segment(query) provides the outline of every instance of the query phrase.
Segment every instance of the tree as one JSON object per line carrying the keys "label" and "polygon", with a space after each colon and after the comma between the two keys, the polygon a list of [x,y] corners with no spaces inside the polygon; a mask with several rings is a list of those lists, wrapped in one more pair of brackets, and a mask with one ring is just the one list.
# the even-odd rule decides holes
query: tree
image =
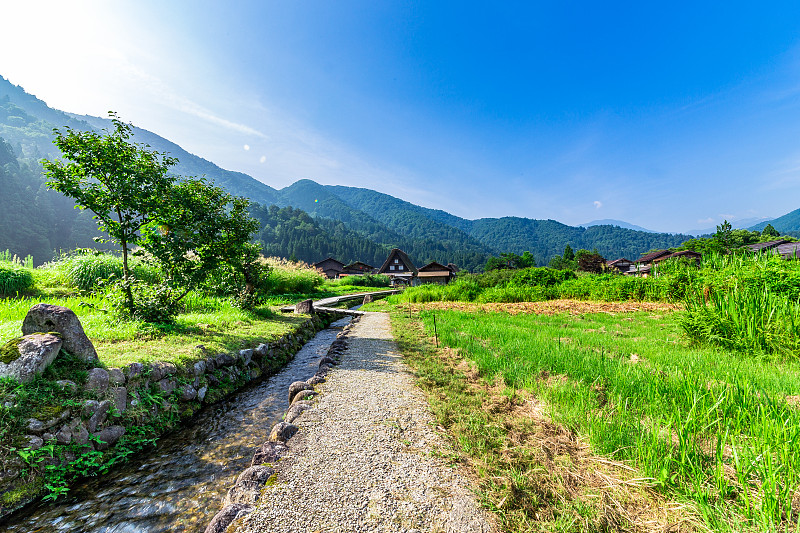
{"label": "tree", "polygon": [[726,250],[730,250],[732,243],[732,225],[725,219],[724,222],[716,227],[716,232],[713,239],[719,243],[720,247]]}
{"label": "tree", "polygon": [[562,256],[565,261],[570,261],[574,260],[575,256],[573,250],[569,244],[567,244],[564,249],[563,256]]}
{"label": "tree", "polygon": [[[201,285],[211,272],[224,266],[231,268],[245,281],[245,292],[254,286],[259,271],[257,264],[259,247],[249,242],[251,234],[258,230],[258,222],[248,215],[249,200],[235,197],[201,179],[167,176],[168,168],[178,162],[176,158],[150,150],[147,146],[131,143],[132,126],[124,123],[111,113],[115,131],[104,134],[69,130],[64,135],[57,130],[54,142],[71,162],[45,161],[50,187],[75,199],[78,207],[92,211],[99,226],[122,249],[124,308],[130,315],[137,315],[137,304],[132,290],[133,280],[128,263],[131,248],[140,247],[135,253],[157,264],[165,277],[162,287],[149,300],[154,314],[138,315],[149,320],[152,316],[159,320],[173,316],[176,305],[189,291]],[[157,309],[163,304],[167,311]]]}
{"label": "tree", "polygon": [[606,270],[606,261],[597,251],[579,250],[575,256],[577,263],[577,270],[582,272],[601,273]]}
{"label": "tree", "polygon": [[780,234],[772,225],[768,223],[764,228],[761,233],[762,236],[767,237],[778,237],[781,235]]}
{"label": "tree", "polygon": [[165,275],[165,285],[173,292],[168,296],[172,302],[178,302],[191,290],[201,285],[212,271],[227,265],[244,280],[245,292],[252,292],[257,281],[256,263],[259,256],[260,247],[249,242],[251,235],[258,229],[259,223],[248,215],[249,201],[243,198],[234,197],[220,188],[210,185],[203,179],[186,179],[174,182],[155,219],[142,228],[139,243],[143,251],[142,255],[149,255]]}
{"label": "tree", "polygon": [[128,309],[132,311],[135,305],[131,288],[131,274],[128,262],[130,250],[139,243],[141,229],[152,221],[159,212],[174,179],[167,175],[168,168],[176,163],[178,159],[150,150],[145,146],[128,142],[132,135],[132,126],[121,122],[114,113],[109,113],[115,130],[106,133],[75,131],[68,127],[65,134],[56,129],[54,142],[69,163],[58,160],[43,162],[49,187],[74,199],[78,208],[92,211],[100,230],[109,235],[109,241],[121,247],[123,263],[123,288]]}

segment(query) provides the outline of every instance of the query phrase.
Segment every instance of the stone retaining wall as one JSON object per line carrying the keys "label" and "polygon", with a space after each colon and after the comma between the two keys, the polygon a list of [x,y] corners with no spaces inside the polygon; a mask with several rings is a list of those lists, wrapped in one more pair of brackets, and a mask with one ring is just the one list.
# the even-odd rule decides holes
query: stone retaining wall
{"label": "stone retaining wall", "polygon": [[255,453],[251,461],[251,466],[239,475],[234,485],[228,491],[222,505],[222,509],[212,518],[204,533],[224,533],[231,523],[253,511],[261,496],[261,492],[275,473],[273,466],[288,449],[285,443],[301,429],[292,424],[303,411],[312,407],[312,398],[318,394],[314,389],[316,385],[325,381],[325,377],[332,366],[337,365],[347,346],[347,335],[361,317],[355,316],[331,345],[326,355],[320,359],[316,373],[305,381],[298,381],[291,384],[287,392],[289,407],[282,420],[274,425],[267,439]]}
{"label": "stone retaining wall", "polygon": [[[66,380],[57,382],[62,389],[76,393],[74,400],[51,416],[27,419],[26,434],[18,437],[14,444],[19,448],[35,451],[46,445],[54,445],[54,454],[39,464],[39,468],[72,461],[82,453],[99,451],[109,453],[132,426],[153,425],[165,432],[192,416],[202,407],[215,403],[249,383],[266,378],[281,369],[307,341],[337,317],[338,312],[314,315],[292,332],[277,340],[235,353],[208,354],[193,364],[181,368],[169,362],[131,363],[122,368],[92,368],[84,385]],[[5,457],[0,472],[0,518],[31,502],[44,491],[42,476],[33,475],[21,476],[27,465],[18,457]],[[84,399],[82,392],[90,392],[95,399]]]}

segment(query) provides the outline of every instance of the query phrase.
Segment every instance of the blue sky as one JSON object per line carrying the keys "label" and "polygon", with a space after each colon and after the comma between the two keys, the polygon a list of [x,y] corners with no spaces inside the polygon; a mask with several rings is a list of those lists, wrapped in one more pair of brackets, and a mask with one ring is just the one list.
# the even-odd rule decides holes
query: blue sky
{"label": "blue sky", "polygon": [[10,19],[25,22],[6,26],[0,34],[0,74],[57,108],[100,116],[113,108],[126,120],[153,131],[226,168],[243,171],[278,189],[304,177],[323,183],[367,187],[468,218],[511,215],[555,219],[571,225],[611,217],[665,232],[711,227],[722,221],[780,215],[800,207],[800,4],[795,2],[699,4],[695,3],[599,2],[504,3],[442,2],[222,2],[141,0],[134,2],[19,2],[3,8]]}

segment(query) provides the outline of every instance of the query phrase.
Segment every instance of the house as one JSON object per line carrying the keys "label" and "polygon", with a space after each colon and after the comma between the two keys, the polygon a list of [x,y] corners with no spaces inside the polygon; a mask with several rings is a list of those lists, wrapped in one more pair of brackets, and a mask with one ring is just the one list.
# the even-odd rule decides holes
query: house
{"label": "house", "polygon": [[672,252],[668,250],[659,250],[644,255],[634,262],[637,264],[642,265],[649,265],[655,260],[662,257],[672,254]]}
{"label": "house", "polygon": [[607,262],[608,270],[614,270],[620,273],[624,273],[628,272],[634,263],[626,258],[620,258],[613,261]]}
{"label": "house", "polygon": [[370,274],[375,271],[375,267],[360,261],[358,261],[346,266],[344,266],[342,275],[357,275]]}
{"label": "house", "polygon": [[780,246],[791,242],[785,239],[776,240],[758,243],[746,245],[743,248],[748,250],[752,252],[760,252],[774,249]]}
{"label": "house", "polygon": [[428,283],[447,284],[454,278],[457,267],[451,263],[446,266],[434,261],[418,269],[418,276],[420,283]]}
{"label": "house", "polygon": [[702,259],[702,254],[691,250],[685,250],[683,251],[676,252],[668,255],[659,257],[653,260],[651,264],[658,264],[664,261],[672,259],[685,258],[692,260],[699,266]]}
{"label": "house", "polygon": [[412,285],[418,283],[417,278],[418,270],[405,252],[397,248],[393,248],[390,252],[386,260],[378,270],[376,274],[384,274],[389,276],[392,280],[392,285]]}
{"label": "house", "polygon": [[341,262],[331,257],[329,257],[321,261],[313,263],[311,266],[319,270],[322,270],[328,279],[337,279],[344,270],[344,264]]}

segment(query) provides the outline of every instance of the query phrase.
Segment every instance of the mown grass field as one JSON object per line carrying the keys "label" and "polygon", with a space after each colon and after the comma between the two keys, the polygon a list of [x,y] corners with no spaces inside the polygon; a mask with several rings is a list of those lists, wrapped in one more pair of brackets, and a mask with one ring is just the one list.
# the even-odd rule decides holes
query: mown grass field
{"label": "mown grass field", "polygon": [[[681,312],[662,311],[541,315],[440,309],[424,311],[420,305],[376,303],[373,308],[393,309],[395,332],[429,394],[440,422],[451,430],[460,451],[477,470],[484,499],[509,531],[665,530],[762,531],[800,531],[800,363],[796,357],[757,355],[689,344],[680,326]],[[431,348],[428,340],[409,334],[416,322],[427,339],[435,335],[437,339],[444,351]],[[612,471],[597,470],[604,460]],[[604,477],[617,481],[598,483]]]}

